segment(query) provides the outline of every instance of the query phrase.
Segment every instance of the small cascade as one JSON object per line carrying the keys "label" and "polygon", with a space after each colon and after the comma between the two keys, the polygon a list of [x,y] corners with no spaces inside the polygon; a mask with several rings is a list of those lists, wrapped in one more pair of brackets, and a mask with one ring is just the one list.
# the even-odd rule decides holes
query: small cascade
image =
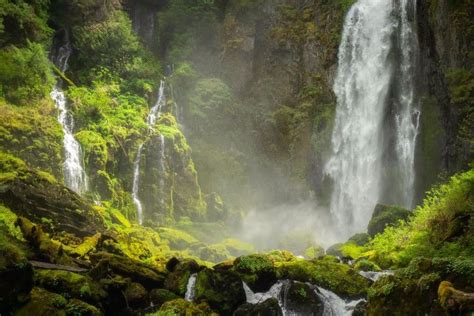
{"label": "small cascade", "polygon": [[[79,194],[85,193],[88,189],[88,181],[86,173],[83,166],[82,152],[80,144],[77,141],[74,136],[74,119],[67,106],[67,100],[64,92],[62,89],[62,82],[59,78],[50,95],[59,111],[58,116],[58,120],[61,125],[64,134],[63,143],[65,158],[63,169],[65,185],[74,191]],[[67,71],[69,58],[72,52],[72,49],[69,42],[59,48],[57,55],[54,59],[55,65],[63,72]]]}
{"label": "small cascade", "polygon": [[140,176],[140,168],[141,156],[143,145],[144,144],[140,144],[134,164],[133,184],[132,191],[132,195],[133,201],[136,206],[137,209],[138,221],[141,226],[143,223],[143,208],[140,200],[138,195]]}
{"label": "small cascade", "polygon": [[[280,307],[284,316],[305,316],[300,312],[295,311],[288,307],[292,305],[287,295],[292,281],[288,280],[280,280],[271,287],[267,292],[259,293],[254,293],[244,281],[243,286],[246,296],[246,302],[252,304],[257,304],[262,303],[268,299],[273,298],[277,299]],[[350,316],[358,304],[366,300],[363,299],[348,301],[344,300],[334,293],[330,291],[314,285],[306,283],[316,294],[323,303],[323,316]],[[313,311],[316,313],[319,311]]]}
{"label": "small cascade", "polygon": [[193,275],[192,273],[188,280],[187,287],[185,295],[185,300],[191,302],[194,300],[195,294],[195,286],[197,278],[197,274],[195,272]]}
{"label": "small cascade", "polygon": [[328,290],[316,286],[315,291],[318,296],[322,301],[324,305],[324,309],[323,316],[351,316],[356,306],[360,303],[364,301],[363,299],[346,302],[346,301],[342,299],[334,293]]}
{"label": "small cascade", "polygon": [[166,160],[165,151],[165,144],[166,146],[165,138],[163,134],[159,134],[160,142],[160,152],[159,161],[158,165],[161,177],[160,176],[159,184],[159,188],[161,193],[161,197],[160,201],[161,207],[165,207],[164,195],[163,193],[165,185],[164,176],[163,176],[165,172],[165,158]]}
{"label": "small cascade", "polygon": [[377,272],[373,271],[360,271],[359,274],[364,277],[374,282],[378,281],[381,277],[395,274],[391,271],[388,270],[386,271]]}
{"label": "small cascade", "polygon": [[[137,155],[134,164],[134,169],[132,189],[132,195],[133,201],[137,209],[138,221],[140,225],[143,224],[143,207],[139,196],[140,174],[141,155],[143,147],[143,144],[141,144],[138,149]],[[161,115],[163,108],[166,104],[165,87],[165,80],[161,80],[160,83],[157,100],[153,107],[151,108],[147,118],[147,123],[149,130],[153,130],[157,120]],[[159,169],[162,174],[165,169],[165,139],[164,135],[160,134],[160,148]],[[164,185],[164,180],[162,176],[159,183],[160,187],[160,191],[163,191]],[[163,206],[164,200],[162,197],[161,202]]]}

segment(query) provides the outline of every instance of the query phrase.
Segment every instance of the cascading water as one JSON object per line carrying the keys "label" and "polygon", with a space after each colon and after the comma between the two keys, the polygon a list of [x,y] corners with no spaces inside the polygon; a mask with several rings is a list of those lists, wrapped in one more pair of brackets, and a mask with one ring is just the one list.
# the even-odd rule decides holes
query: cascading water
{"label": "cascading water", "polygon": [[[282,312],[283,316],[302,316],[306,314],[293,310],[287,306],[292,305],[287,296],[287,293],[292,281],[288,280],[280,280],[271,287],[267,292],[261,293],[254,293],[244,281],[243,286],[246,296],[246,302],[252,304],[257,304],[262,303],[268,299],[273,298],[277,299]],[[363,299],[348,301],[344,300],[334,293],[326,289],[307,283],[306,283],[315,293],[322,303],[322,316],[350,316],[358,304],[364,301]],[[314,310],[313,312],[319,315],[320,311]]]}
{"label": "cascading water", "polygon": [[[133,201],[137,209],[138,221],[140,225],[143,224],[143,207],[139,196],[140,174],[140,167],[143,144],[141,144],[138,149],[137,155],[134,164],[134,170],[132,190],[132,195]],[[160,116],[164,105],[166,104],[165,87],[165,81],[161,80],[158,92],[157,100],[153,107],[151,108],[147,118],[147,124],[150,130],[153,130],[155,124],[157,120]],[[161,145],[160,150],[161,150],[159,164],[160,171],[163,171],[165,167],[165,141],[164,136],[160,133],[160,141]],[[160,189],[162,190],[164,183],[164,179],[160,179]],[[163,198],[161,204],[164,204]]]}
{"label": "cascading water", "polygon": [[[332,180],[333,190],[330,202],[331,213],[336,222],[341,239],[365,229],[375,205],[379,202],[384,192],[382,180],[386,168],[384,159],[387,149],[384,142],[389,95],[394,90],[392,86],[394,81],[403,82],[396,91],[398,103],[395,116],[395,149],[389,149],[395,152],[398,165],[394,181],[400,187],[398,191],[405,192],[396,198],[396,203],[410,208],[413,195],[414,154],[419,112],[414,108],[413,73],[412,68],[413,44],[416,40],[407,13],[414,0],[403,0],[399,2],[391,0],[359,0],[352,7],[346,16],[339,54],[338,68],[334,88],[337,99],[336,117],[332,140],[332,156],[326,165],[324,174]],[[395,49],[402,49],[400,66],[393,61],[392,54]],[[396,47],[393,42],[394,37],[400,38],[400,47]]]}
{"label": "cascading water", "polygon": [[143,223],[143,207],[138,195],[140,176],[140,168],[141,156],[143,145],[144,144],[140,144],[134,164],[134,173],[133,178],[132,195],[133,201],[136,206],[137,210],[138,221],[141,226]]}
{"label": "cascading water", "polygon": [[396,127],[396,147],[398,167],[397,170],[400,174],[400,181],[401,195],[400,204],[409,208],[412,207],[414,196],[414,182],[415,170],[414,166],[415,158],[415,147],[418,134],[420,115],[420,111],[415,100],[415,67],[417,62],[418,42],[416,34],[411,26],[410,15],[416,16],[416,0],[400,0],[400,5],[399,46],[399,51],[401,52],[399,90],[397,102],[399,109],[395,119]]}
{"label": "cascading water", "polygon": [[[59,78],[51,93],[51,97],[54,101],[56,106],[59,111],[58,116],[58,120],[61,125],[64,134],[63,143],[65,158],[63,169],[65,185],[79,194],[85,193],[88,189],[88,179],[83,167],[82,153],[80,145],[74,137],[73,133],[74,129],[74,120],[67,106],[67,100],[63,90],[62,89],[62,82]],[[69,42],[59,48],[57,55],[54,61],[55,65],[63,72],[67,70],[69,58],[72,52]]]}
{"label": "cascading water", "polygon": [[187,287],[185,295],[185,300],[191,302],[194,300],[195,294],[195,286],[197,278],[197,274],[195,272],[193,275],[192,273],[188,280]]}

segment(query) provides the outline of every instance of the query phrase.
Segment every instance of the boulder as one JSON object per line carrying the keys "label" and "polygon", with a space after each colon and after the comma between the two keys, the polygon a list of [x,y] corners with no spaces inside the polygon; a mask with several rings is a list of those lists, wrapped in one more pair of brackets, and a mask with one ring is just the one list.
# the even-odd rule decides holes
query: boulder
{"label": "boulder", "polygon": [[232,271],[216,271],[211,269],[205,268],[197,274],[195,290],[195,302],[205,301],[215,310],[224,315],[230,315],[236,308],[246,302],[246,297],[242,282],[238,274]]}
{"label": "boulder", "polygon": [[400,220],[405,220],[409,217],[411,213],[409,210],[396,206],[392,206],[380,204],[377,204],[373,212],[372,217],[368,225],[368,234],[372,237],[376,236],[375,235],[384,231],[386,226],[396,226]]}
{"label": "boulder", "polygon": [[218,314],[213,311],[209,306],[209,305],[204,302],[199,304],[192,303],[180,298],[164,303],[159,310],[158,315],[195,315],[218,316]]}
{"label": "boulder", "polygon": [[442,281],[438,288],[438,298],[441,305],[445,310],[451,313],[459,315],[464,314],[470,312],[474,312],[474,293],[467,293],[454,288],[454,286],[451,282],[447,281]]}
{"label": "boulder", "polygon": [[283,283],[283,287],[281,293],[280,292],[281,299],[284,303],[285,310],[289,313],[297,315],[318,316],[322,316],[324,312],[324,304],[312,288],[308,284],[300,282],[287,280]]}
{"label": "boulder", "polygon": [[270,298],[259,304],[253,304],[247,303],[240,306],[233,314],[233,316],[283,316],[283,314],[277,299],[274,298]]}
{"label": "boulder", "polygon": [[179,296],[178,296],[174,293],[168,290],[164,289],[154,289],[150,291],[150,301],[154,306],[158,306],[158,307],[162,305],[166,302],[180,298]]}
{"label": "boulder", "polygon": [[171,291],[180,296],[183,297],[186,291],[187,283],[191,274],[196,273],[202,269],[196,261],[191,259],[179,261],[179,259],[176,263],[177,258],[173,258],[167,263],[167,267],[170,272],[167,276],[163,286],[168,290]]}
{"label": "boulder", "polygon": [[266,292],[277,280],[276,272],[272,262],[268,256],[260,254],[254,254],[250,255],[239,257],[235,260],[233,270],[239,274],[240,276],[254,292]]}

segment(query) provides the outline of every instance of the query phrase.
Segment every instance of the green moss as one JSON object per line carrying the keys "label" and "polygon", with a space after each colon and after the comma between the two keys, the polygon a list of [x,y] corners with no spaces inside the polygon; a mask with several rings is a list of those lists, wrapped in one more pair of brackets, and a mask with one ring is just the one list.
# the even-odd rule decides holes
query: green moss
{"label": "green moss", "polygon": [[234,263],[234,270],[245,273],[256,273],[263,270],[273,270],[273,263],[266,255],[252,254],[253,255],[242,256],[236,259]]}
{"label": "green moss", "polygon": [[170,228],[165,228],[163,227],[159,229],[159,233],[162,239],[167,240],[169,243],[171,248],[176,249],[182,249],[189,248],[190,246],[199,242],[196,238],[189,234],[185,232],[176,229]]}
{"label": "green moss", "polygon": [[16,316],[43,315],[66,316],[65,308],[67,304],[67,300],[61,295],[49,292],[41,288],[35,287],[31,292],[31,297],[28,303],[15,312]]}
{"label": "green moss", "polygon": [[372,237],[379,233],[383,232],[386,226],[393,226],[397,225],[400,220],[406,220],[411,213],[407,210],[401,207],[378,204],[375,208],[371,219],[368,225],[368,232]]}
{"label": "green moss", "polygon": [[150,314],[145,314],[151,316],[163,316],[184,315],[208,316],[207,315],[213,316],[217,316],[218,314],[212,311],[210,307],[206,303],[196,304],[186,301],[180,298],[166,302],[161,306],[160,310],[156,313]]}
{"label": "green moss", "polygon": [[286,279],[286,278],[303,282],[308,282],[316,284],[330,290],[343,297],[360,297],[365,296],[368,286],[368,281],[350,267],[346,265],[325,260],[308,261],[304,260],[296,260],[291,262],[283,263],[277,266],[277,275],[279,279]]}
{"label": "green moss", "polygon": [[75,298],[91,302],[99,302],[103,300],[107,297],[107,293],[102,289],[100,285],[96,283],[91,279],[86,276],[77,273],[58,270],[37,270],[35,273],[35,283],[40,286],[50,291],[63,294]]}
{"label": "green moss", "polygon": [[99,133],[92,131],[85,130],[78,132],[75,136],[80,143],[84,152],[84,159],[86,163],[86,167],[90,170],[89,174],[93,174],[94,171],[100,170],[104,169],[108,159],[107,143]]}

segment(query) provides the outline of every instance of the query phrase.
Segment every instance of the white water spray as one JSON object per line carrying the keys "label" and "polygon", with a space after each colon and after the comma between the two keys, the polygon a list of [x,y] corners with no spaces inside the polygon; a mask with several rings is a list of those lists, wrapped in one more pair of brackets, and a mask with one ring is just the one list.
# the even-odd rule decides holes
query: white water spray
{"label": "white water spray", "polygon": [[[85,193],[88,189],[88,180],[83,165],[81,146],[74,137],[73,133],[74,129],[74,122],[73,117],[68,108],[65,94],[61,87],[61,81],[59,78],[50,95],[59,111],[58,116],[58,120],[61,125],[64,134],[63,143],[65,158],[63,169],[65,185],[74,191],[79,194]],[[67,70],[69,58],[72,52],[71,45],[67,43],[59,49],[55,62],[56,66],[63,72]]]}
{"label": "white water spray", "polygon": [[194,301],[195,293],[195,286],[197,278],[197,274],[195,272],[193,275],[192,273],[188,280],[187,287],[185,295],[185,300],[190,302]]}
{"label": "white water spray", "polygon": [[[391,0],[359,0],[350,10],[346,17],[339,53],[338,69],[334,85],[334,89],[337,99],[336,119],[332,139],[332,156],[325,167],[325,174],[332,180],[333,188],[330,204],[330,209],[342,240],[365,229],[373,210],[383,193],[382,180],[385,164],[383,160],[385,152],[384,140],[385,122],[387,111],[389,92],[396,73],[396,66],[390,56],[393,49],[393,37],[400,28],[401,46],[405,49],[413,39],[412,27],[407,18],[393,13],[402,7],[401,13],[406,12],[408,5],[414,2],[407,0],[403,0],[399,7]],[[413,194],[413,168],[416,133],[418,118],[413,119],[413,113],[420,113],[413,109],[413,85],[404,77],[410,77],[412,61],[408,56],[412,54],[406,51],[402,56],[400,81],[406,81],[401,85],[398,98],[401,104],[396,117],[396,152],[398,164],[396,177],[405,196],[398,197],[398,204],[410,207]],[[400,22],[402,27],[397,28]]]}

